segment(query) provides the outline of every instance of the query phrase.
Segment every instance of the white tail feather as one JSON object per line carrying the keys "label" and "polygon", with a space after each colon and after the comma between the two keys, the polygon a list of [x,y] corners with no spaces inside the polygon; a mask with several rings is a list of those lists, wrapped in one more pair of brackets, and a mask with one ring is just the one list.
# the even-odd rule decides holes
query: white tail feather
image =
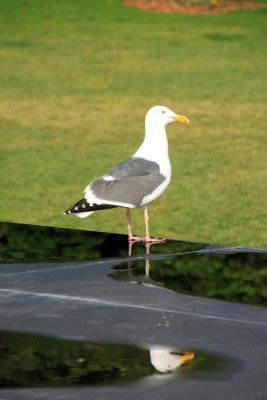
{"label": "white tail feather", "polygon": [[84,218],[87,217],[95,211],[90,211],[92,212],[84,212],[72,214],[80,218]]}

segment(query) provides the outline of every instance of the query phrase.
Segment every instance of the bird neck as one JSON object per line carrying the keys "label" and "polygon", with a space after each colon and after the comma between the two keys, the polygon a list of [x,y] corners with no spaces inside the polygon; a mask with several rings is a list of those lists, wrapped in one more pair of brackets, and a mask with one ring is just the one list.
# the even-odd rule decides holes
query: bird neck
{"label": "bird neck", "polygon": [[154,120],[152,124],[149,120],[145,120],[145,137],[143,142],[141,146],[134,155],[136,157],[140,157],[148,159],[152,161],[160,162],[162,159],[167,158],[168,160],[168,142],[166,133],[165,126],[158,124],[156,125]]}

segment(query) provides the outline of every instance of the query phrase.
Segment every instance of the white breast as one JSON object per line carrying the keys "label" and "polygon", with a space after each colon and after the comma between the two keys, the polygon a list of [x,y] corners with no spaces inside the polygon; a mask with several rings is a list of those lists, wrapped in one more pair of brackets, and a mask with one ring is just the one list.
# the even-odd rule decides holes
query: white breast
{"label": "white breast", "polygon": [[145,207],[146,206],[153,201],[163,194],[163,193],[166,189],[169,184],[170,180],[170,176],[168,180],[167,178],[160,186],[159,185],[155,191],[154,191],[149,195],[145,196],[141,204],[141,207]]}

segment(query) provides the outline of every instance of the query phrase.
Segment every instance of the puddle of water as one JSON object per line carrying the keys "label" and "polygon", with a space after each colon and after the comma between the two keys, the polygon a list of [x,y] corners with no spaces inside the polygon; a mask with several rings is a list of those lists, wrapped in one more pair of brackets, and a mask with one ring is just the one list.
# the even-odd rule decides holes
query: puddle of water
{"label": "puddle of water", "polygon": [[[57,228],[8,223],[0,223],[0,262],[7,263],[83,261],[88,260],[96,261],[105,260],[105,266],[110,262],[112,270],[109,276],[119,281],[140,283],[145,286],[154,286],[170,289],[176,292],[259,305],[267,305],[267,250],[251,248],[216,245],[169,240],[165,243],[152,246],[145,246],[142,242],[129,247],[126,235],[122,235]],[[128,257],[129,253],[133,257]]]}
{"label": "puddle of water", "polygon": [[149,382],[160,374],[176,379],[229,379],[237,370],[238,362],[232,358],[199,350],[178,349],[173,347],[153,346],[149,348],[144,348],[128,344],[102,343],[55,338],[34,334],[0,331],[0,387],[22,387],[55,386],[96,385],[120,384],[143,378],[149,378]]}
{"label": "puddle of water", "polygon": [[[128,257],[128,240],[126,235],[113,234],[97,232],[39,226],[2,222],[0,224],[0,262],[10,263],[43,262],[56,262],[75,261],[96,260],[104,258]],[[163,244],[157,246],[157,253],[178,252],[185,252],[198,250],[206,248],[207,244],[175,241],[168,241],[168,248]],[[135,254],[143,254],[144,250],[143,246],[135,246]]]}
{"label": "puddle of water", "polygon": [[120,281],[140,284],[146,286],[170,289],[178,293],[202,296],[235,302],[260,305],[267,305],[267,254],[263,253],[242,252],[230,254],[201,253],[197,253],[190,254],[185,254],[173,255],[167,258],[160,257],[156,259],[149,255],[143,260],[137,260],[131,259],[123,265],[114,265],[112,269],[115,271],[108,275],[116,281]]}

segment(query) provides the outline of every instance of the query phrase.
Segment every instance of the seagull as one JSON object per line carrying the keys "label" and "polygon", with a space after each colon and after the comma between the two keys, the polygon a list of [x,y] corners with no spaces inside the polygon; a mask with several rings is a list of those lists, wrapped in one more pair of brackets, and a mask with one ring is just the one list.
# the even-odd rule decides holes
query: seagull
{"label": "seagull", "polygon": [[[177,114],[165,106],[154,106],[148,110],[145,119],[145,134],[144,141],[136,152],[128,159],[119,163],[99,178],[95,179],[88,184],[84,191],[84,197],[65,211],[64,214],[73,214],[80,218],[84,218],[90,215],[95,211],[120,207],[126,208],[127,223],[128,229],[128,242],[143,241],[147,243],[155,243],[164,242],[166,239],[151,238],[149,231],[149,222],[148,205],[160,196],[166,189],[169,184],[171,177],[171,166],[168,153],[168,142],[165,127],[168,123],[177,122],[185,124],[189,123],[189,119],[185,116]],[[131,217],[130,208],[144,208],[145,231],[146,230],[145,236],[134,236],[132,232]]]}

